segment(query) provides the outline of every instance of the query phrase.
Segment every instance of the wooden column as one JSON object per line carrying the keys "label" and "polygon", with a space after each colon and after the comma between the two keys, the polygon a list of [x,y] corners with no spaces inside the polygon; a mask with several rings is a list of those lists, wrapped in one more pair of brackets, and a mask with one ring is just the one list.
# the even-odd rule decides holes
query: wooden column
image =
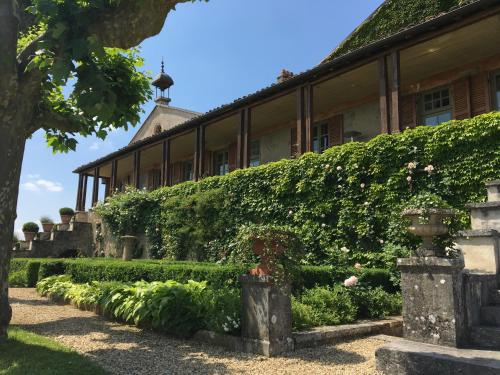
{"label": "wooden column", "polygon": [[380,130],[383,135],[389,133],[390,115],[389,106],[390,108],[390,102],[388,92],[388,79],[387,62],[385,54],[384,56],[380,57],[378,62],[379,72],[379,96],[380,118]]}
{"label": "wooden column", "polygon": [[87,190],[88,180],[88,175],[86,174],[84,174],[83,179],[83,183],[81,197],[81,211],[85,211],[86,205]]}
{"label": "wooden column", "polygon": [[109,186],[110,191],[110,195],[113,195],[116,189],[117,180],[117,176],[118,160],[114,159],[116,160],[113,160],[111,165],[111,169],[110,188]]}
{"label": "wooden column", "polygon": [[237,168],[243,169],[249,167],[250,163],[250,135],[251,113],[251,108],[245,108],[240,111],[240,120],[237,141],[237,154],[236,158]]}
{"label": "wooden column", "polygon": [[391,60],[392,73],[391,80],[391,108],[390,127],[391,133],[396,133],[400,132],[401,128],[400,121],[400,55],[399,51],[393,51],[390,56]]}
{"label": "wooden column", "polygon": [[106,198],[111,195],[111,179],[106,177],[107,178],[102,178],[105,185],[105,192],[104,197]]}
{"label": "wooden column", "polygon": [[205,126],[201,125],[198,129],[198,144],[199,142],[198,149],[198,180],[204,177],[205,175],[205,133],[206,129]]}
{"label": "wooden column", "polygon": [[77,193],[76,205],[75,210],[77,211],[81,211],[82,189],[83,191],[83,175],[80,173],[79,175]]}
{"label": "wooden column", "polygon": [[99,187],[99,174],[100,170],[98,167],[94,169],[93,189],[92,196],[92,206],[94,206],[96,205],[98,201]]}
{"label": "wooden column", "polygon": [[198,126],[195,131],[194,153],[193,162],[193,179],[194,181],[198,181],[200,173],[200,155],[201,133],[202,131],[200,126]]}
{"label": "wooden column", "polygon": [[304,93],[304,87],[299,87],[296,91],[296,101],[297,115],[296,120],[297,118],[296,132],[297,140],[296,138],[297,150],[297,156],[302,155],[305,151],[306,147],[305,146],[305,126]]}
{"label": "wooden column", "polygon": [[305,132],[306,152],[310,152],[313,151],[313,132],[314,122],[313,99],[313,85],[309,85],[305,87],[304,96],[305,121]]}
{"label": "wooden column", "polygon": [[303,86],[297,89],[297,153],[299,156],[305,152],[313,151],[313,130],[314,122],[313,99],[313,85],[306,85],[308,86]]}
{"label": "wooden column", "polygon": [[133,171],[133,183],[135,188],[139,189],[140,187],[140,160],[141,154],[140,150],[134,152]]}
{"label": "wooden column", "polygon": [[162,155],[161,178],[161,185],[164,186],[170,186],[170,174],[171,176],[170,170],[170,166],[171,162],[170,157],[170,140],[168,139],[169,140],[164,140],[162,144]]}

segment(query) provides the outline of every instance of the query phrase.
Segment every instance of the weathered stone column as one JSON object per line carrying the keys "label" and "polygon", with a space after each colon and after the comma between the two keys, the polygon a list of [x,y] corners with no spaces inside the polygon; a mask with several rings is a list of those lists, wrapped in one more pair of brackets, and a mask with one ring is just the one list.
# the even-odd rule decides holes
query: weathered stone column
{"label": "weathered stone column", "polygon": [[242,334],[243,344],[246,351],[271,356],[293,350],[294,346],[292,335],[291,290],[290,286],[280,287],[276,286],[271,276],[258,276],[244,275],[240,278],[242,285]]}
{"label": "weathered stone column", "polygon": [[462,271],[464,267],[463,259],[453,259],[437,257],[413,257],[409,258],[398,259],[398,267],[401,271],[401,285],[403,301],[403,334],[406,339],[432,344],[436,344],[456,347],[464,344],[467,335],[463,291],[463,276]]}
{"label": "weathered stone column", "polygon": [[123,242],[123,249],[122,260],[127,261],[131,261],[133,257],[134,246],[137,239],[137,237],[128,235],[124,235],[126,236],[121,236],[121,238]]}

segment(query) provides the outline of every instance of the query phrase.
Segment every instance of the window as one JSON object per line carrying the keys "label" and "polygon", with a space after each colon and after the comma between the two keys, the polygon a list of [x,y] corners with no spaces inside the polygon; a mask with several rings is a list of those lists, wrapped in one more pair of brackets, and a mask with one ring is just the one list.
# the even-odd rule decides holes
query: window
{"label": "window", "polygon": [[260,165],[260,140],[255,140],[250,142],[250,167],[254,167]]}
{"label": "window", "polygon": [[495,109],[500,110],[500,72],[498,72],[494,75],[493,82],[493,96],[495,107]]}
{"label": "window", "polygon": [[317,153],[320,153],[326,150],[329,146],[328,123],[323,123],[325,124],[319,124],[314,126],[313,129],[313,151]]}
{"label": "window", "polygon": [[161,170],[159,169],[153,169],[149,171],[148,176],[148,190],[154,190],[160,187],[161,185]]}
{"label": "window", "polygon": [[223,150],[225,151],[220,151],[215,153],[214,158],[214,171],[215,175],[217,175],[221,176],[226,174],[229,173],[229,154],[227,150]]}
{"label": "window", "polygon": [[449,88],[443,88],[425,93],[423,96],[423,122],[425,125],[434,126],[452,119],[452,113],[450,92]]}
{"label": "window", "polygon": [[181,181],[192,181],[193,179],[193,161],[190,160],[183,163],[183,167],[182,171],[183,175],[183,180]]}

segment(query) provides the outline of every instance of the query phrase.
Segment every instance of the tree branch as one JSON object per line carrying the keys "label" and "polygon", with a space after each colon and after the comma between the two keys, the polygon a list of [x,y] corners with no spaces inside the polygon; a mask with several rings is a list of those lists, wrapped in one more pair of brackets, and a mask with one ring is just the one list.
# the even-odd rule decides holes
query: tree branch
{"label": "tree branch", "polygon": [[42,128],[45,130],[58,130],[62,132],[71,133],[77,133],[82,130],[82,122],[77,120],[74,116],[65,116],[62,114],[53,112],[49,110],[42,110],[36,118],[35,120],[36,124],[36,128]]}
{"label": "tree branch", "polygon": [[126,49],[137,46],[145,39],[159,33],[164,25],[167,16],[170,11],[175,9],[176,4],[193,0],[123,0],[115,7],[104,10],[96,10],[93,23],[88,26],[88,34],[95,36],[106,47],[116,47]]}

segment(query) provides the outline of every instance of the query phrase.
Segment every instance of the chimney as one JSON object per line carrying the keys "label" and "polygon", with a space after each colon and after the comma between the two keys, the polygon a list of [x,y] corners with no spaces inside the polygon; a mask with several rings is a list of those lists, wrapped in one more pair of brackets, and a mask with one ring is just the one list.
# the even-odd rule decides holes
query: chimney
{"label": "chimney", "polygon": [[280,74],[277,78],[277,82],[280,83],[281,83],[293,77],[294,75],[294,73],[283,68]]}

